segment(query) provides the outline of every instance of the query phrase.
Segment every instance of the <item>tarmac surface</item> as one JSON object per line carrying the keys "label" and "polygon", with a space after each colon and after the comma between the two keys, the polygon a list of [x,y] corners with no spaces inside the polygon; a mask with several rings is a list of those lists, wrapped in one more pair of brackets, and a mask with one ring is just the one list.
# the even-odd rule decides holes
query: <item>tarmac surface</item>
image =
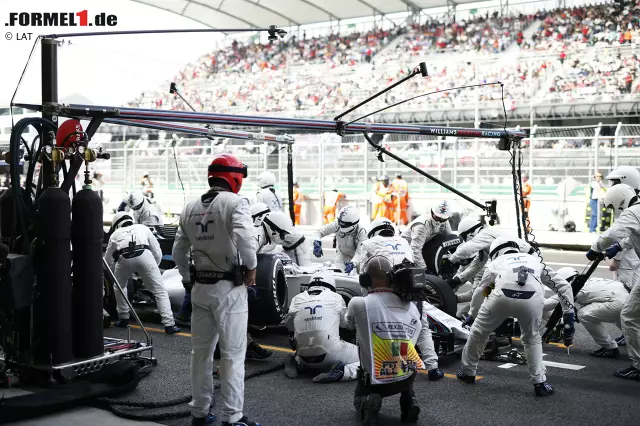
{"label": "tarmac surface", "polygon": [[[455,355],[440,359],[440,366],[448,375],[439,382],[429,382],[425,374],[419,374],[415,382],[415,392],[422,410],[418,425],[540,425],[549,424],[580,425],[600,425],[605,424],[640,425],[640,413],[637,408],[640,401],[640,382],[629,382],[613,377],[613,371],[629,366],[625,347],[621,348],[621,357],[616,360],[603,360],[589,355],[597,346],[579,323],[570,355],[562,344],[546,345],[544,349],[548,380],[557,391],[549,398],[536,398],[525,366],[489,361],[480,361],[477,384],[470,385],[459,381],[454,376],[460,365],[459,356]],[[266,426],[294,425],[305,426],[359,424],[352,402],[355,382],[343,382],[328,384],[313,384],[310,376],[292,380],[285,377],[283,369],[248,380],[245,389],[245,413],[252,419]],[[189,395],[190,336],[188,328],[178,335],[166,336],[159,321],[145,323],[153,338],[158,365],[139,385],[137,389],[122,399],[138,401],[164,401]],[[252,333],[254,339],[275,353],[268,360],[246,362],[246,374],[282,363],[291,351],[286,334],[276,329]],[[572,266],[581,271],[588,263],[583,253],[544,250],[546,264],[555,269],[564,266]],[[380,425],[400,425],[398,396],[385,398],[380,416]],[[150,424],[124,421],[104,412],[92,425]],[[50,419],[31,420],[20,425],[53,425],[90,424],[82,421],[65,421],[61,418],[55,422]],[[172,420],[156,420],[156,424],[190,426],[190,417]],[[127,331],[111,327],[105,334],[112,337],[126,337]],[[610,277],[611,273],[604,264],[595,272],[597,276]],[[131,331],[133,339],[143,339],[141,331],[134,326]],[[611,325],[612,336],[617,337],[622,333]],[[179,411],[189,408],[185,404],[174,408]],[[212,410],[219,416],[220,403]],[[144,411],[150,413],[170,410]]]}

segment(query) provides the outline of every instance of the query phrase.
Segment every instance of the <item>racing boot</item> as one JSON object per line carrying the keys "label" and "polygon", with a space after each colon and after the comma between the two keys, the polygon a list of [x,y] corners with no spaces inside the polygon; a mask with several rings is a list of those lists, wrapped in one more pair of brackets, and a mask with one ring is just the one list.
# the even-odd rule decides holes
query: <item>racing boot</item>
{"label": "racing boot", "polygon": [[620,354],[619,349],[617,348],[613,348],[609,349],[602,347],[601,348],[589,354],[591,355],[591,356],[603,358],[618,358]]}
{"label": "racing boot", "polygon": [[554,393],[554,389],[550,384],[546,382],[541,382],[543,383],[538,383],[534,385],[534,387],[535,395],[540,397],[549,396],[553,394]]}
{"label": "racing boot", "polygon": [[288,378],[292,379],[296,379],[298,377],[300,370],[300,366],[297,361],[295,354],[289,354],[285,363],[285,374]]}
{"label": "racing boot", "polygon": [[115,326],[120,328],[124,328],[128,327],[129,323],[129,319],[118,319],[114,324]]}
{"label": "racing boot", "polygon": [[178,327],[174,325],[170,326],[165,326],[165,332],[168,336],[169,335],[175,334],[181,332],[181,329]]}
{"label": "racing boot", "polygon": [[437,381],[443,378],[444,376],[444,372],[438,368],[434,368],[436,369],[429,370],[428,373],[428,379],[431,381]]}
{"label": "racing boot", "polygon": [[475,383],[476,376],[474,375],[468,375],[462,371],[459,371],[456,375],[457,378],[462,381],[466,383],[472,384]]}
{"label": "racing boot", "polygon": [[340,361],[334,365],[330,371],[318,375],[313,378],[313,383],[327,383],[339,381],[343,378],[344,374],[344,370],[345,364]]}
{"label": "racing boot", "polygon": [[417,399],[416,399],[413,391],[401,393],[400,401],[401,413],[401,422],[406,423],[416,423],[419,419],[420,408],[417,403]]}
{"label": "racing boot", "polygon": [[622,370],[616,371],[614,374],[615,377],[618,377],[623,379],[640,381],[640,369],[638,369],[632,366]]}
{"label": "racing boot", "polygon": [[616,342],[618,346],[626,346],[626,339],[624,335],[621,335],[621,336],[615,339],[615,343]]}
{"label": "racing boot", "polygon": [[378,414],[382,406],[382,397],[378,394],[370,394],[360,398],[360,407],[359,407],[361,422],[366,426],[378,426]]}
{"label": "racing boot", "polygon": [[231,422],[222,422],[222,426],[261,426],[259,423],[251,421],[246,417],[248,416],[243,416],[241,419],[235,422],[229,423]]}
{"label": "racing boot", "polygon": [[205,417],[200,418],[194,417],[192,417],[192,426],[200,426],[209,425],[215,423],[217,419],[215,415],[214,415],[210,413]]}
{"label": "racing boot", "polygon": [[263,348],[258,344],[254,341],[251,341],[247,346],[246,355],[246,359],[258,360],[262,360],[268,358],[273,355],[273,352],[269,350]]}

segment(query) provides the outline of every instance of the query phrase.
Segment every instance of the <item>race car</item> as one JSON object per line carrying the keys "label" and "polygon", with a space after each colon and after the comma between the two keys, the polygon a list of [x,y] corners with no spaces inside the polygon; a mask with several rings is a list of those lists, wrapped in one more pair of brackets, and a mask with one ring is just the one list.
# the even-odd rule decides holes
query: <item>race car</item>
{"label": "race car", "polygon": [[[337,292],[344,298],[347,304],[354,297],[362,294],[357,273],[347,274],[336,268],[329,262],[319,263],[306,267],[297,266],[286,253],[277,253],[259,254],[256,285],[249,298],[249,323],[255,326],[280,326],[294,295],[307,290],[309,281],[313,274],[321,270],[331,270],[335,279]],[[452,264],[442,261],[450,256],[461,242],[460,238],[454,234],[436,236],[422,249],[427,267],[426,274],[427,288],[425,292],[426,301],[423,305],[424,312],[428,317],[433,333],[433,337],[440,354],[456,352],[461,349],[468,336],[468,330],[462,327],[460,320],[455,317],[457,308],[457,299],[452,289],[443,278],[449,278],[456,271],[447,269]],[[153,229],[163,251],[163,258],[161,265],[163,281],[168,291],[173,311],[179,310],[184,298],[184,289],[181,278],[171,258],[171,251],[176,230],[174,226],[158,226]],[[153,296],[140,280],[132,279],[128,284],[129,297],[136,310],[152,310],[156,307]]]}

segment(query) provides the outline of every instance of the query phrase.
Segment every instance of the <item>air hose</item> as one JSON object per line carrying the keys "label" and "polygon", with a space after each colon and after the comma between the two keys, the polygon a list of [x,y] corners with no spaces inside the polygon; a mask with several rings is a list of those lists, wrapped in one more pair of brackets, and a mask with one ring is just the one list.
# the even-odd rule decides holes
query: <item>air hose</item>
{"label": "air hose", "polygon": [[[100,398],[92,405],[110,411],[119,417],[130,420],[147,421],[154,421],[171,420],[191,416],[191,409],[177,411],[154,413],[133,413],[120,407],[151,409],[164,408],[187,404],[192,400],[192,395],[182,397],[160,402],[145,402],[123,401],[106,398]],[[280,363],[245,375],[245,381],[280,370],[284,368],[284,364]],[[144,376],[149,374],[151,370],[145,371],[141,369],[140,374]],[[215,384],[214,390],[220,390],[220,384]]]}

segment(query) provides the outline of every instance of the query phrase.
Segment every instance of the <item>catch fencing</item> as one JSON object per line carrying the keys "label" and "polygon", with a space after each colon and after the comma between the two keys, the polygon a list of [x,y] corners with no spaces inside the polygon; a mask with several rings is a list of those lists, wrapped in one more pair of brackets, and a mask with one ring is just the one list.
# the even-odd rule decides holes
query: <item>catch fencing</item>
{"label": "catch fencing", "polygon": [[[141,176],[147,171],[153,180],[155,195],[163,209],[178,214],[186,198],[202,194],[207,188],[206,170],[213,154],[229,151],[239,156],[248,166],[249,173],[242,190],[250,199],[256,193],[256,176],[264,170],[272,170],[276,176],[281,193],[286,199],[286,148],[272,143],[192,138],[180,139],[173,147],[170,135],[160,133],[157,138],[137,133],[133,137],[118,142],[107,134],[98,134],[94,140],[100,142],[111,154],[111,161],[94,163],[106,178],[104,188],[110,206],[117,205],[125,192],[141,190]],[[606,175],[611,169],[621,165],[640,167],[640,125],[619,124],[613,126],[557,127],[551,128],[535,127],[530,130],[530,136],[522,142],[522,170],[529,178],[533,188],[532,212],[543,228],[561,223],[555,218],[566,209],[562,222],[573,219],[581,230],[589,185],[596,170]],[[348,200],[369,212],[372,188],[377,178],[386,173],[392,180],[399,173],[408,182],[414,213],[422,213],[435,198],[448,197],[445,189],[386,156],[383,163],[360,135],[339,136],[327,133],[294,135],[294,176],[306,198],[303,222],[319,225],[323,191],[335,189],[346,194]],[[481,201],[493,198],[506,201],[499,204],[499,212],[504,221],[514,220],[513,187],[509,152],[498,150],[497,140],[397,135],[387,135],[382,143],[395,154],[437,178]],[[464,212],[473,206],[461,200],[457,209]]]}

